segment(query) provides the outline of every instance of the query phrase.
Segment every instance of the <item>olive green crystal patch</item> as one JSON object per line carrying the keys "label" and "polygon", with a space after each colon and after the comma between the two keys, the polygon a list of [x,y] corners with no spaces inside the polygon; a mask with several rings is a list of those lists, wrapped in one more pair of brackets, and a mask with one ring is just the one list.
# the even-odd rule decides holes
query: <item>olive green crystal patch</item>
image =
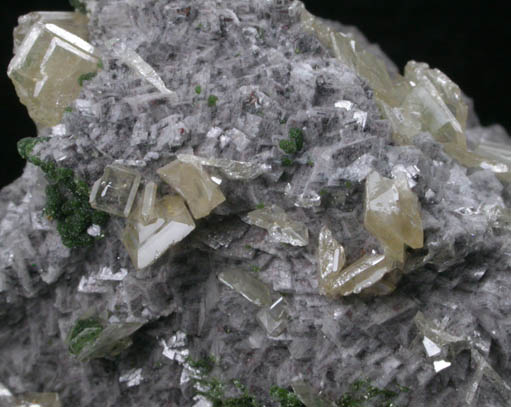
{"label": "olive green crystal patch", "polygon": [[130,336],[141,327],[145,324],[137,322],[107,324],[98,318],[92,317],[82,319],[78,320],[68,334],[67,342],[69,347],[69,351],[81,361],[85,361],[96,358],[113,357],[117,355],[130,346],[132,342]]}
{"label": "olive green crystal patch", "polygon": [[99,210],[115,215],[123,217],[128,217],[131,211],[141,179],[141,177],[138,171],[117,165],[106,166],[102,177],[95,182],[92,188],[90,196],[90,202],[91,206]]}
{"label": "olive green crystal patch", "polygon": [[184,198],[195,219],[198,219],[207,216],[212,210],[225,201],[225,197],[221,191],[199,164],[194,164],[184,163],[177,160],[157,170],[158,175],[177,192]]}
{"label": "olive green crystal patch", "polygon": [[8,68],[8,75],[12,80],[21,102],[27,106],[29,114],[36,124],[42,127],[49,127],[58,124],[61,120],[65,110],[78,96],[80,92],[78,78],[82,75],[97,71],[99,60],[95,53],[94,47],[83,39],[76,35],[54,24],[35,23],[17,49],[17,53],[11,61]]}

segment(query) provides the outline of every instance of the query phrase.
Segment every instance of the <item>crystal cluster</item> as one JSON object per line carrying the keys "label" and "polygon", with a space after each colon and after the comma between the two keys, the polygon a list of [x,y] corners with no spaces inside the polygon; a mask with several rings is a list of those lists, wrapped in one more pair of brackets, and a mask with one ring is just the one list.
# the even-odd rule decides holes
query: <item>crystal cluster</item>
{"label": "crystal cluster", "polygon": [[468,109],[459,86],[438,69],[431,69],[428,64],[411,61],[405,67],[404,76],[394,73],[392,79],[385,65],[384,61],[363,48],[353,36],[335,31],[328,25],[321,22],[300,5],[299,11],[304,28],[315,34],[322,44],[331,50],[335,57],[340,60],[368,82],[375,93],[375,99],[392,126],[394,141],[401,145],[413,144],[414,137],[423,131],[427,131],[439,142],[443,145],[446,152],[463,165],[470,168],[478,168],[492,171],[502,179],[509,182],[511,178],[510,143],[483,139],[469,149],[465,133],[468,114]]}
{"label": "crystal cluster", "polygon": [[[14,84],[17,93],[22,103],[26,105],[31,118],[41,127],[48,127],[56,125],[61,121],[64,112],[79,95],[81,88],[79,80],[81,76],[97,72],[100,61],[93,46],[66,28],[72,28],[74,32],[81,33],[86,30],[86,20],[77,18],[71,13],[64,15],[39,15],[24,22],[17,34],[18,40],[24,36],[23,40],[20,45],[16,47],[16,53],[8,68],[8,74]],[[27,26],[34,22],[29,31]]]}

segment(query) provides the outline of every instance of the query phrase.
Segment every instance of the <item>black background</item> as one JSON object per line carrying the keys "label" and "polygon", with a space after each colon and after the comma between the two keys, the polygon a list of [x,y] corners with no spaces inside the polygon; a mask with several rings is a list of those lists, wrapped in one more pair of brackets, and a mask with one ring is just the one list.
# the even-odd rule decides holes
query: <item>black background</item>
{"label": "black background", "polygon": [[[355,25],[373,42],[377,42],[401,70],[409,59],[427,62],[433,67],[439,68],[458,84],[471,97],[475,99],[475,107],[483,125],[501,123],[509,132],[511,128],[511,117],[508,99],[511,89],[510,69],[508,64],[511,36],[509,26],[509,15],[506,11],[506,2],[489,1],[423,0],[340,0],[334,1],[316,0],[305,2],[309,11],[320,16],[336,20],[348,25]],[[0,155],[0,186],[4,186],[20,175],[23,165],[16,152],[16,141],[21,138],[35,135],[35,127],[15,95],[13,87],[5,74],[12,52],[12,32],[18,16],[32,11],[49,10],[71,10],[67,0],[3,0],[1,7],[2,51],[1,67],[1,94],[4,98]]]}

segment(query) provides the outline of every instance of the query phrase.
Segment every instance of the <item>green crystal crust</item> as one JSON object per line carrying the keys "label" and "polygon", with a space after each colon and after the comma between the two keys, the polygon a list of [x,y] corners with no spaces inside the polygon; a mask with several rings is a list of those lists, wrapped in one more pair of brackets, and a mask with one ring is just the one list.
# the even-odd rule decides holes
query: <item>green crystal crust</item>
{"label": "green crystal crust", "polygon": [[47,201],[44,211],[47,216],[57,222],[57,229],[64,245],[70,248],[84,247],[92,245],[101,236],[91,236],[87,232],[92,225],[105,226],[108,220],[108,214],[95,210],[89,205],[89,190],[87,184],[74,176],[74,172],[70,169],[57,166],[55,162],[42,160],[31,153],[37,143],[44,142],[45,138],[24,138],[18,142],[18,152],[24,159],[37,166],[44,172],[49,182],[46,191]]}
{"label": "green crystal crust", "polygon": [[109,358],[114,357],[130,346],[132,342],[130,336],[136,331],[143,326],[143,323],[123,323],[107,324],[98,318],[92,317],[88,317],[77,321],[69,333],[67,340],[69,351],[81,361],[86,361],[98,358]]}

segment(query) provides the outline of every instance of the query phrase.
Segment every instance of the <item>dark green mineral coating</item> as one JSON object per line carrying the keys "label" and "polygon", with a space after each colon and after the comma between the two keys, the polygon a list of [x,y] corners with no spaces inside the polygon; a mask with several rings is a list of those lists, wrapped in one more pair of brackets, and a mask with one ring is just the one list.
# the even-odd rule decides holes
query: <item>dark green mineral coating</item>
{"label": "dark green mineral coating", "polygon": [[82,2],[79,0],[69,0],[70,5],[77,11],[81,13],[86,14],[87,10],[86,9],[86,5]]}
{"label": "dark green mineral coating", "polygon": [[92,80],[97,74],[97,72],[88,72],[90,73],[86,73],[79,76],[78,81],[79,85],[82,86],[83,86],[84,82],[90,80]]}
{"label": "dark green mineral coating", "polygon": [[350,390],[343,394],[340,400],[335,404],[340,407],[398,407],[394,400],[398,397],[400,393],[410,391],[406,387],[398,386],[396,390],[384,389],[379,388],[373,385],[367,380],[356,380],[351,386]]}
{"label": "dark green mineral coating", "polygon": [[47,141],[47,138],[24,138],[18,142],[18,150],[20,155],[29,162],[39,167],[45,173],[49,183],[46,189],[47,202],[44,211],[47,216],[57,222],[57,230],[61,236],[62,243],[69,248],[84,247],[92,245],[98,238],[91,236],[87,233],[88,228],[95,224],[101,226],[106,225],[109,217],[106,213],[93,209],[89,203],[89,189],[86,183],[79,179],[75,178],[74,173],[71,169],[57,166],[56,162],[40,159],[31,153],[37,143]]}
{"label": "dark green mineral coating", "polygon": [[272,398],[278,402],[280,407],[305,407],[305,405],[299,400],[297,396],[292,390],[288,390],[277,386],[272,386],[270,389],[270,394]]}
{"label": "dark green mineral coating", "polygon": [[213,107],[216,106],[217,100],[218,102],[218,97],[214,95],[210,95],[208,98],[208,105],[209,107]]}
{"label": "dark green mineral coating", "polygon": [[67,343],[68,341],[68,348],[71,354],[78,355],[87,344],[92,343],[97,339],[103,330],[103,326],[99,320],[95,318],[89,318],[83,319],[77,321],[74,326],[71,330],[68,336]]}

